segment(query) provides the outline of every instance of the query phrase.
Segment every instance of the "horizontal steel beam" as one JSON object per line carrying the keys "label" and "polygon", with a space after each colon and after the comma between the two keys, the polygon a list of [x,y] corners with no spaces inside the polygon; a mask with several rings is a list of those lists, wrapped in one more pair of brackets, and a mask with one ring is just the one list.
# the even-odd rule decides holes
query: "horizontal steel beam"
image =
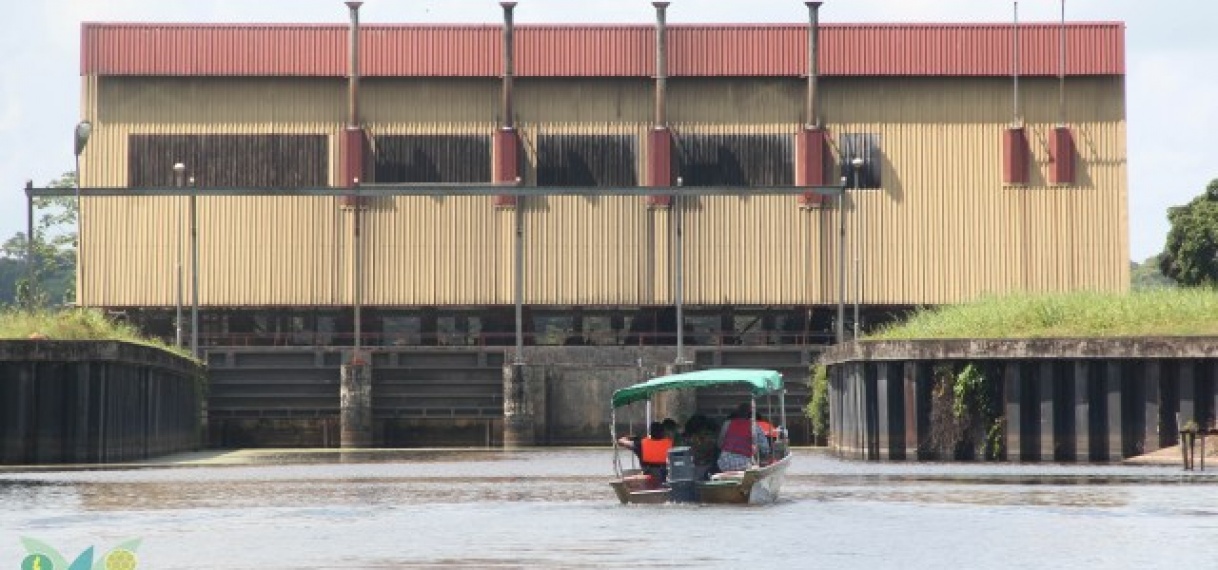
{"label": "horizontal steel beam", "polygon": [[[845,191],[845,186],[767,186],[745,187],[712,186],[702,187],[689,186],[671,187],[577,187],[565,186],[545,187],[487,184],[374,184],[362,186],[358,189],[331,187],[258,188],[244,187],[158,187],[136,188],[122,187],[80,188],[80,195],[87,197],[175,196],[354,196],[371,197],[394,196],[416,196],[441,197],[506,195],[524,197],[562,195],[593,197],[598,196],[641,196],[660,195],[683,196],[721,196],[794,195],[809,193],[836,197]],[[67,197],[76,195],[75,188],[36,188],[26,187],[25,191],[28,197]]]}

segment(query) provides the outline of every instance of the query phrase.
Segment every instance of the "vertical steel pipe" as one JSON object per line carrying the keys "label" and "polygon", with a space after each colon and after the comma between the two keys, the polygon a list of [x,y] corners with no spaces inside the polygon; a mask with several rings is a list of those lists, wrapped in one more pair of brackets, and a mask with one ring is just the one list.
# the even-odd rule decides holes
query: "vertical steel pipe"
{"label": "vertical steel pipe", "polygon": [[1067,46],[1065,0],[1061,0],[1061,21],[1059,33],[1059,103],[1058,126],[1064,127],[1066,123],[1065,98],[1065,73],[1067,62]]}
{"label": "vertical steel pipe", "polygon": [[359,67],[359,9],[363,3],[359,1],[347,1],[346,5],[349,9],[350,16],[349,43],[349,67],[348,96],[348,126],[355,129],[359,124],[358,105]]}
{"label": "vertical steel pipe", "polygon": [[85,264],[82,252],[82,222],[83,210],[81,206],[80,158],[79,152],[75,155],[74,180],[76,215],[76,270],[77,276],[75,304],[79,307],[84,307]]}
{"label": "vertical steel pipe", "polygon": [[192,176],[189,180],[191,191],[189,204],[191,252],[192,297],[191,306],[191,340],[190,345],[192,354],[197,360],[199,356],[199,279],[197,217],[195,180]]}
{"label": "vertical steel pipe", "polygon": [[513,93],[514,71],[514,22],[513,11],[518,2],[506,1],[499,3],[503,10],[504,24],[502,34],[503,64],[503,73],[501,101],[502,127],[510,130],[514,125]]}
{"label": "vertical steel pipe", "polygon": [[[683,224],[685,196],[679,193],[675,199],[675,204],[672,211],[674,217],[675,237],[675,280],[674,295],[676,314],[677,353],[675,363],[680,365],[685,363],[684,352],[684,322],[683,299],[684,278],[683,257]],[[682,178],[678,177],[677,182],[678,187],[684,186]]]}
{"label": "vertical steel pipe", "polygon": [[[361,217],[362,204],[359,195],[359,178],[354,177],[343,181],[352,187],[354,196],[352,212],[353,218],[352,222],[353,308],[353,344],[352,365],[362,364],[361,350],[362,338],[362,288],[363,281],[362,270]],[[360,31],[359,18],[359,9],[363,3],[359,1],[347,1],[346,5],[349,9],[350,17],[349,40],[348,52],[349,56],[348,83],[348,130],[360,128],[358,101],[358,94],[360,74],[359,67],[359,35]],[[357,152],[355,148],[348,143],[348,153]],[[362,150],[358,155],[362,157]]]}
{"label": "vertical steel pipe", "polygon": [[1022,122],[1019,95],[1020,53],[1019,22],[1018,1],[1014,1],[1014,19],[1012,31],[1013,45],[1012,53],[1013,63],[1012,75],[1013,79],[1013,124],[1016,126],[1022,126]]}
{"label": "vertical steel pipe", "polygon": [[[183,348],[184,340],[183,296],[182,239],[181,232],[183,220],[182,221],[181,198],[179,197],[174,200],[178,205],[176,220],[176,229],[175,233],[177,240],[175,251],[176,267],[176,282],[175,347]],[[176,162],[173,167],[175,187],[180,188],[184,186],[185,164]]]}
{"label": "vertical steel pipe", "polygon": [[359,190],[359,179],[354,179],[352,185],[355,198],[355,206],[353,210],[353,274],[354,336],[352,364],[362,364],[361,350],[362,324],[362,290],[363,286],[362,269],[361,222],[361,209]]}
{"label": "vertical steel pipe", "polygon": [[806,124],[811,128],[820,128],[818,83],[819,75],[819,9],[823,2],[817,1],[804,2],[809,10],[808,63],[807,93],[806,106]]}
{"label": "vertical steel pipe", "polygon": [[666,1],[657,1],[652,3],[656,10],[656,33],[655,92],[654,127],[659,128],[666,126],[666,94],[667,72],[667,43],[666,10],[670,3]]}
{"label": "vertical steel pipe", "polygon": [[845,218],[846,184],[846,177],[842,176],[842,191],[839,195],[838,200],[839,233],[838,254],[838,306],[836,328],[836,342],[839,344],[845,341],[845,330],[844,325],[845,309],[846,273],[845,263],[846,251],[846,227]]}
{"label": "vertical steel pipe", "polygon": [[34,240],[34,209],[33,186],[32,181],[27,181],[26,189],[27,203],[27,224],[26,243],[27,289],[29,295],[27,302],[32,303],[37,282],[36,265],[36,252]]}
{"label": "vertical steel pipe", "polygon": [[524,268],[523,260],[524,252],[523,237],[524,229],[524,196],[517,196],[514,215],[515,227],[514,269],[515,325],[516,329],[515,348],[515,358],[514,363],[518,365],[524,363],[523,354],[524,334],[523,321],[523,298],[524,280],[523,276]]}

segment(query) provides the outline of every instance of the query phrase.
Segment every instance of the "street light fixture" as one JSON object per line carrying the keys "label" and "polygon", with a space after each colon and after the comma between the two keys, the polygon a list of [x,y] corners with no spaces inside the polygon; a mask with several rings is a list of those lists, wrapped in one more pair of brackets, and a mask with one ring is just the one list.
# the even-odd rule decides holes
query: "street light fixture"
{"label": "street light fixture", "polygon": [[[176,254],[176,318],[175,322],[176,336],[175,345],[180,349],[183,345],[184,330],[182,301],[183,293],[183,279],[181,258],[182,254],[181,221],[182,223],[181,206],[179,201],[177,220],[178,224]],[[180,188],[184,185],[186,168],[184,164],[179,162],[174,164],[173,169],[175,186]]]}
{"label": "street light fixture", "polygon": [[84,306],[83,299],[84,295],[85,277],[83,259],[81,252],[82,238],[82,213],[81,205],[80,156],[83,152],[89,140],[92,130],[92,123],[87,120],[81,120],[74,129],[74,152],[75,156],[74,179],[76,215],[76,243],[77,281],[76,288],[78,292],[76,300],[77,306]]}
{"label": "street light fixture", "polygon": [[[862,229],[861,210],[856,202],[854,206],[856,219],[855,255],[855,287],[854,304],[853,339],[858,340],[860,333],[860,302],[862,294],[861,253]],[[865,163],[864,159],[860,157],[854,157],[851,162],[854,172],[854,188],[856,192],[856,200],[860,186],[861,170]]]}

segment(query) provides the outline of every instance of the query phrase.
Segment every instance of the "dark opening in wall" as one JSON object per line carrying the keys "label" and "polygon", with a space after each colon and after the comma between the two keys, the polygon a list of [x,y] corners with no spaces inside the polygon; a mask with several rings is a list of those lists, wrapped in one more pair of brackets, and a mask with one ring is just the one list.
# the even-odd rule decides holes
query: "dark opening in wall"
{"label": "dark opening in wall", "polygon": [[629,187],[638,185],[636,153],[636,137],[629,135],[574,135],[542,134],[537,137],[537,165],[536,170],[538,186],[598,186]]}
{"label": "dark opening in wall", "polygon": [[[841,135],[840,142],[840,159],[839,163],[842,176],[846,177],[848,187],[869,188],[873,189],[882,187],[881,171],[882,169],[881,138],[879,134],[846,133]],[[863,158],[863,165],[856,171],[851,162],[856,158]]]}
{"label": "dark opening in wall", "polygon": [[678,151],[678,171],[684,185],[689,186],[777,186],[793,184],[794,174],[792,143],[790,135],[744,134],[680,134],[675,138]]}
{"label": "dark opening in wall", "polygon": [[211,187],[313,187],[328,186],[328,141],[326,135],[238,135],[226,134],[170,135],[132,134],[129,138],[129,187],[173,186],[174,182],[173,165],[180,162],[186,166],[188,175],[194,177],[198,186]]}
{"label": "dark opening in wall", "polygon": [[491,173],[491,142],[489,136],[481,135],[383,135],[374,137],[374,180],[379,183],[458,183],[463,182],[478,183],[489,182]]}

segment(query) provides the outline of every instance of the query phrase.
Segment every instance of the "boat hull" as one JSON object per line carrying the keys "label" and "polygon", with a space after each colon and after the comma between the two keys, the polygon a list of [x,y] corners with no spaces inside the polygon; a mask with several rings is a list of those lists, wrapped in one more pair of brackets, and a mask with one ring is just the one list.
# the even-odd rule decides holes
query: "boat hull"
{"label": "boat hull", "polygon": [[[770,465],[745,471],[741,477],[700,482],[695,484],[694,502],[709,504],[767,504],[776,501],[785,478],[785,474],[793,458],[789,454],[781,460]],[[650,504],[667,503],[673,499],[669,488],[653,489],[640,488],[629,480],[624,479],[610,482],[621,504]]]}

